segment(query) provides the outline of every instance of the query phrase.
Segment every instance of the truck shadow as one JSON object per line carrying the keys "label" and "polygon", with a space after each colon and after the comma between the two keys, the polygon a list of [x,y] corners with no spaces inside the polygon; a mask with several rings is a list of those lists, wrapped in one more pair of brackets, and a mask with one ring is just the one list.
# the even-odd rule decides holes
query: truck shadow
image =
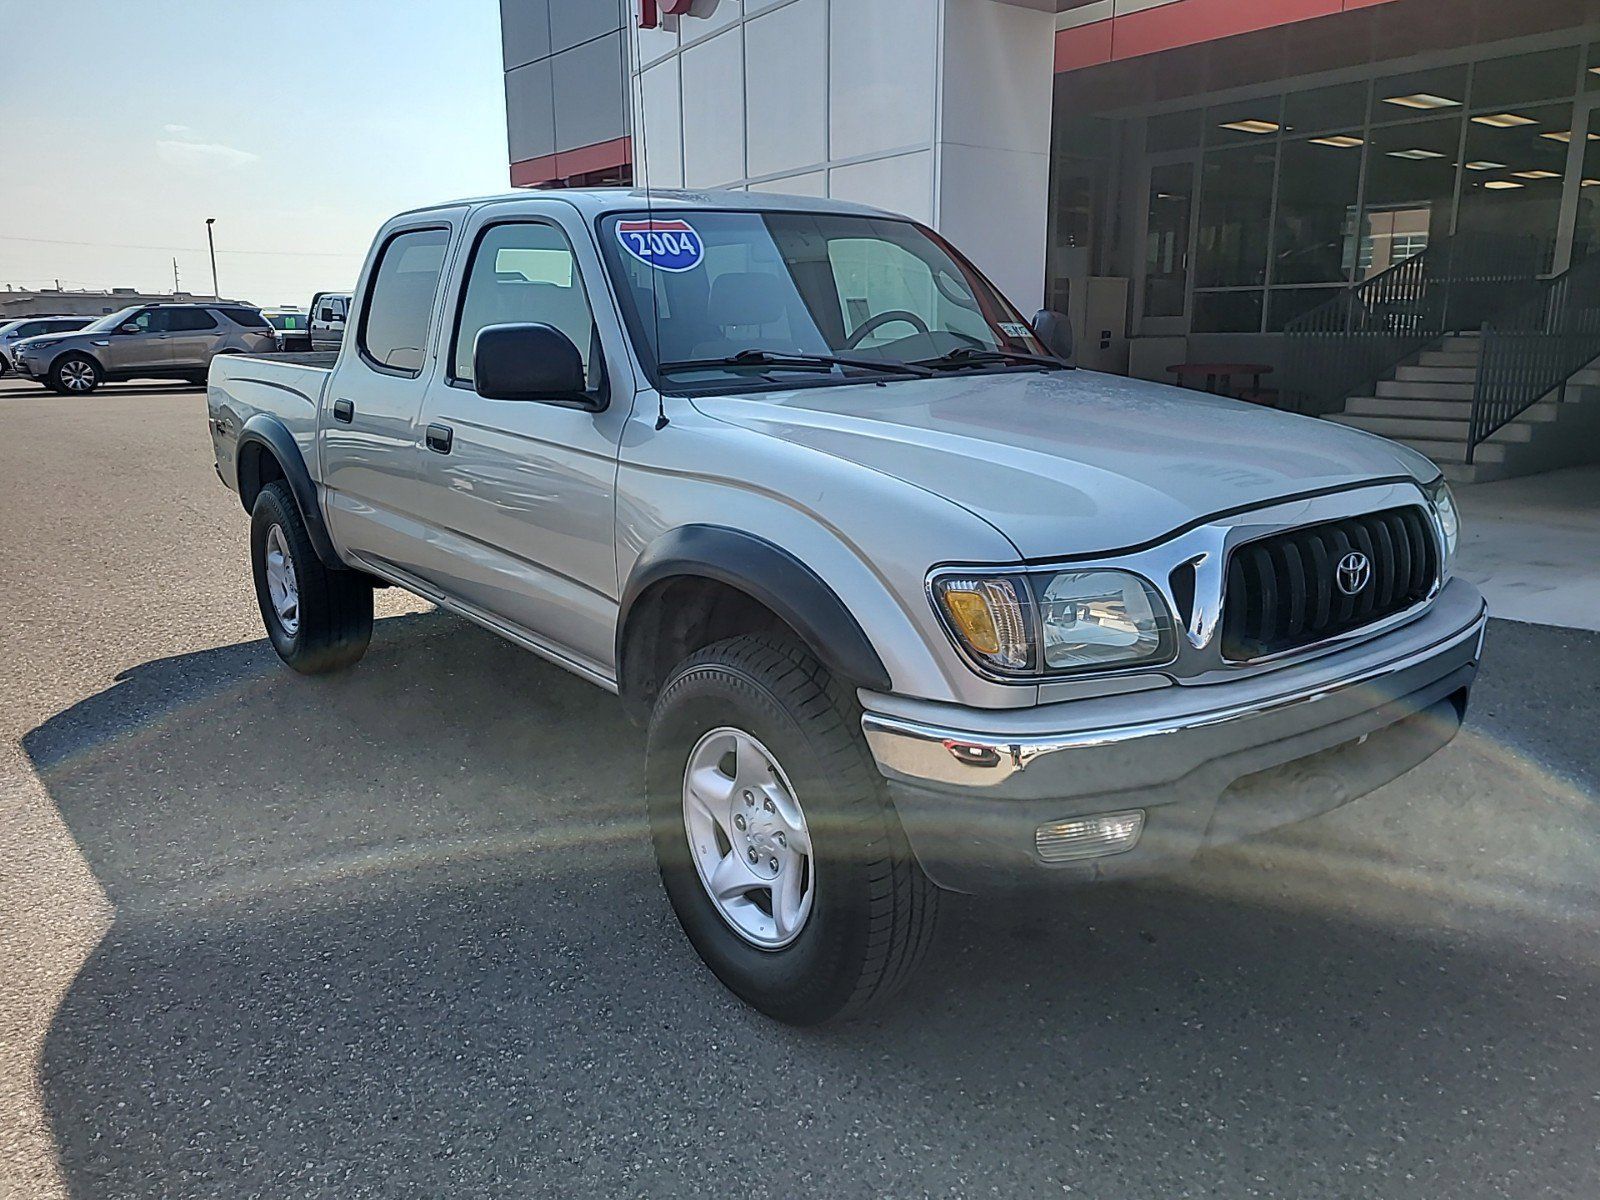
{"label": "truck shadow", "polygon": [[1600,973],[1584,953],[1333,910],[1280,871],[1253,893],[1232,885],[1264,860],[1207,862],[1156,883],[1041,897],[954,898],[934,959],[900,1004],[874,1020],[827,1031],[789,1031],[750,1013],[720,988],[682,940],[658,887],[637,803],[642,739],[601,692],[450,617],[431,614],[383,621],[368,660],[343,677],[308,681],[281,669],[263,642],[151,662],[27,735],[23,746],[114,909],[114,923],[60,1004],[44,1048],[40,1079],[64,1174],[74,1196],[287,1195],[663,1195],[702,1192],[736,1175],[749,1196],[961,1194],[1055,1195],[1293,1194],[1303,1196],[1595,1193]]}

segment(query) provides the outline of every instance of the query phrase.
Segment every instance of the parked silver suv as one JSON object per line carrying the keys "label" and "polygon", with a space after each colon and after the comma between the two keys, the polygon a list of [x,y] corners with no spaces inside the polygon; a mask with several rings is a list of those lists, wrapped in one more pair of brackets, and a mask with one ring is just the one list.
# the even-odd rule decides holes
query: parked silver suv
{"label": "parked silver suv", "polygon": [[14,369],[12,365],[13,347],[19,341],[48,334],[69,332],[81,329],[95,318],[87,316],[52,316],[23,319],[0,323],[0,377]]}
{"label": "parked silver suv", "polygon": [[277,348],[273,330],[258,308],[232,304],[167,304],[129,307],[104,316],[74,333],[48,335],[22,340],[12,348],[17,372],[64,394],[87,394],[106,381],[136,378],[177,378],[203,384],[212,358],[223,353],[270,353]]}

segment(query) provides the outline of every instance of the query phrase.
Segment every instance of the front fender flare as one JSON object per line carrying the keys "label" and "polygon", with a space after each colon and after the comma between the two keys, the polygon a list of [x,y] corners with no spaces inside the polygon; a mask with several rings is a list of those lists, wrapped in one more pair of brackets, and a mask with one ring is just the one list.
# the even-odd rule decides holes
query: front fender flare
{"label": "front fender flare", "polygon": [[316,488],[299,447],[286,425],[278,417],[265,413],[256,413],[244,423],[238,438],[235,459],[240,500],[248,512],[252,506],[247,497],[259,490],[253,477],[245,469],[248,449],[258,447],[277,462],[290,489],[318,557],[329,569],[348,570],[333,546],[318,502]]}
{"label": "front fender flare", "polygon": [[672,530],[653,543],[637,561],[624,588],[617,629],[617,662],[620,670],[632,606],[653,584],[670,577],[704,577],[746,592],[790,626],[834,675],[857,686],[885,692],[892,688],[889,673],[855,617],[829,585],[801,560],[783,548],[754,535],[727,527],[695,525]]}

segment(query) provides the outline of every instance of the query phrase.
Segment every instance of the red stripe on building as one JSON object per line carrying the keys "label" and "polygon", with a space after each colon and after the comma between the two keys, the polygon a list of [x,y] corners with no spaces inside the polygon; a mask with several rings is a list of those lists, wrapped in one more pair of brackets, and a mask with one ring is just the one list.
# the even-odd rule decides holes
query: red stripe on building
{"label": "red stripe on building", "polygon": [[633,160],[630,136],[577,148],[537,158],[513,162],[510,168],[511,182],[513,187],[530,187],[631,164]]}
{"label": "red stripe on building", "polygon": [[1055,71],[1060,72],[1160,52],[1387,3],[1395,0],[1177,0],[1171,3],[1057,32]]}

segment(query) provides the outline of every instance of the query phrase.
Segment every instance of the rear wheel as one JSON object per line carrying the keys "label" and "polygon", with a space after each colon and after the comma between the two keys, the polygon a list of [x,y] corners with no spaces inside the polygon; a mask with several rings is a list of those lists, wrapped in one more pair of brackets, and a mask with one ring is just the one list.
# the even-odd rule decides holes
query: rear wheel
{"label": "rear wheel", "polygon": [[318,557],[288,485],[280,480],[268,484],[258,495],[252,510],[251,555],[258,602],[269,639],[284,662],[303,674],[321,674],[351,666],[363,656],[370,641],[373,622],[373,590],[363,573],[328,569]]}
{"label": "rear wheel", "polygon": [[700,956],[727,987],[765,1014],[790,1023],[810,1024],[857,1015],[890,998],[906,982],[931,944],[939,897],[911,853],[859,730],[859,712],[850,689],[837,683],[807,650],[781,637],[754,635],[730,639],[693,654],[667,681],[654,708],[648,740],[648,803],[653,842],[666,891],[684,931]]}
{"label": "rear wheel", "polygon": [[98,363],[91,357],[81,354],[67,354],[60,359],[50,368],[49,383],[58,393],[74,395],[86,395],[95,390],[103,380],[103,373]]}

